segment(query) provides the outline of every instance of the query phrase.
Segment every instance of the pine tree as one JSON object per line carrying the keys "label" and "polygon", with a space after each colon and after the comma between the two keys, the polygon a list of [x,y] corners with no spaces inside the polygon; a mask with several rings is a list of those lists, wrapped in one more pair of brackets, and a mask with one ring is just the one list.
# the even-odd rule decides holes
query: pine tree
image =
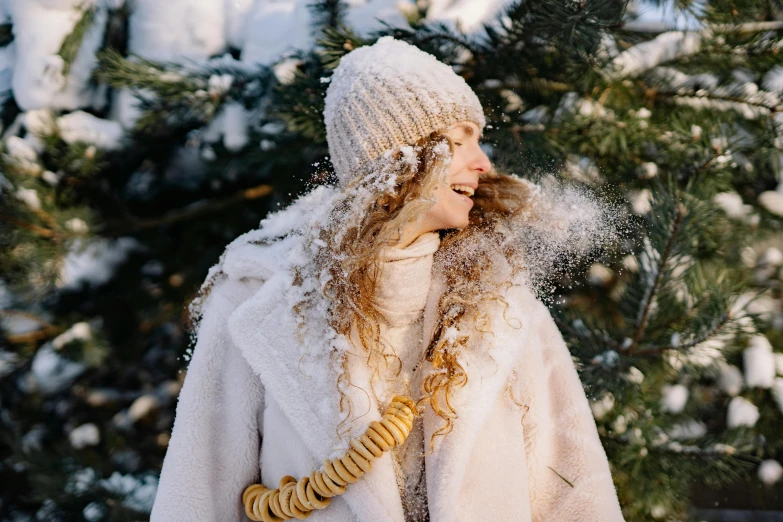
{"label": "pine tree", "polygon": [[[718,486],[763,492],[767,497],[755,508],[779,509],[782,482],[765,489],[754,476],[773,484],[783,458],[783,316],[780,303],[783,140],[783,74],[780,12],[775,3],[677,2],[692,27],[684,30],[642,23],[623,0],[548,0],[511,2],[499,16],[473,33],[430,19],[425,1],[406,9],[407,26],[378,24],[370,34],[350,26],[350,9],[339,0],[320,0],[309,7],[316,44],[266,65],[248,59],[237,32],[183,60],[139,56],[132,29],[139,13],[117,2],[90,2],[57,10],[18,2],[0,31],[0,63],[15,52],[14,82],[2,103],[3,138],[0,159],[0,447],[1,517],[13,520],[135,520],[150,509],[190,345],[186,305],[227,242],[316,184],[333,182],[322,120],[323,98],[331,73],[345,53],[390,34],[436,55],[464,76],[481,100],[489,123],[484,144],[498,170],[537,181],[554,174],[608,199],[624,198],[635,229],[615,251],[596,252],[602,259],[552,279],[557,289],[552,310],[580,369],[628,520],[685,520],[694,506],[711,507]],[[62,42],[41,52],[47,60],[38,77],[19,66],[33,54],[25,8],[59,19]]]}

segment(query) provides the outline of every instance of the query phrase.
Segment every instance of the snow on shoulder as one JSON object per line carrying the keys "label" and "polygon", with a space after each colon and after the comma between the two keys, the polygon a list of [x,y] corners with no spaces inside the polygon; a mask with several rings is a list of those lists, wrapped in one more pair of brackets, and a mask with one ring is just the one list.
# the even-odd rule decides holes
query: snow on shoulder
{"label": "snow on shoulder", "polygon": [[294,263],[303,261],[302,256],[306,238],[320,230],[320,224],[326,222],[329,214],[340,194],[339,190],[330,186],[318,186],[295,200],[288,206],[269,215],[261,221],[259,227],[240,236],[227,246],[218,264],[212,267],[207,278],[207,283],[220,271],[233,279],[252,278],[266,279],[275,271],[289,269]]}

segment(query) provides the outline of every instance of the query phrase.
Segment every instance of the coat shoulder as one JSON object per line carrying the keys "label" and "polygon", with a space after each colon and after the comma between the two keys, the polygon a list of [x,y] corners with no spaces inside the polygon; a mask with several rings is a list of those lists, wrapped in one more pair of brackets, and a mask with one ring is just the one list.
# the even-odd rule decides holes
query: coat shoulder
{"label": "coat shoulder", "polygon": [[509,307],[502,309],[502,318],[509,328],[514,328],[514,331],[508,330],[515,339],[526,339],[527,341],[519,344],[519,353],[523,358],[529,356],[531,351],[544,353],[556,349],[567,349],[563,338],[549,306],[539,298],[534,288],[526,278],[524,274],[514,278],[511,285],[501,295]]}
{"label": "coat shoulder", "polygon": [[328,186],[319,186],[298,198],[284,209],[271,213],[260,223],[259,227],[238,237],[228,245],[222,254],[218,263],[210,269],[205,285],[222,276],[237,280],[244,279],[258,279],[265,282],[286,266],[290,265],[292,254],[304,239],[307,233],[313,229],[316,223],[323,221],[341,194],[336,188]]}

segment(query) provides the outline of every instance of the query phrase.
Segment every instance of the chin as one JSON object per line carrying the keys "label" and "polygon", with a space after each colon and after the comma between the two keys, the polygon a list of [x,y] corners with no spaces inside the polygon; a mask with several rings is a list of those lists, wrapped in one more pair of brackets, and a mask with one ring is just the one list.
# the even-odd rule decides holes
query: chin
{"label": "chin", "polygon": [[467,205],[463,202],[459,200],[453,201],[447,196],[444,200],[440,201],[433,210],[431,217],[432,221],[439,224],[437,229],[441,230],[446,229],[462,229],[468,226],[470,219],[470,212],[473,205]]}
{"label": "chin", "polygon": [[447,228],[455,229],[459,229],[459,230],[463,229],[468,226],[469,222],[469,216],[465,214],[464,218],[463,216],[449,220]]}

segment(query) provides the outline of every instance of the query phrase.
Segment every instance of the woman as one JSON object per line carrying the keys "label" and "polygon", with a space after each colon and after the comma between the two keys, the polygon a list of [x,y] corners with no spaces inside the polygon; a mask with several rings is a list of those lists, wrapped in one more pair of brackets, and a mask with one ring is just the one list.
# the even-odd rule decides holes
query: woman
{"label": "woman", "polygon": [[316,188],[231,244],[211,272],[192,310],[200,319],[198,338],[180,397],[170,443],[151,520],[248,520],[241,493],[255,482],[273,489],[284,476],[305,477],[328,459],[341,455],[398,394],[411,397],[422,411],[404,443],[372,463],[372,468],[323,509],[311,512],[313,521],[623,521],[603,449],[573,362],[548,310],[531,292],[523,246],[514,230],[535,219],[537,194],[533,184],[495,173],[478,143],[485,121],[479,101],[464,80],[429,54],[387,36],[344,57],[331,79],[325,106],[327,139],[339,186]]}

